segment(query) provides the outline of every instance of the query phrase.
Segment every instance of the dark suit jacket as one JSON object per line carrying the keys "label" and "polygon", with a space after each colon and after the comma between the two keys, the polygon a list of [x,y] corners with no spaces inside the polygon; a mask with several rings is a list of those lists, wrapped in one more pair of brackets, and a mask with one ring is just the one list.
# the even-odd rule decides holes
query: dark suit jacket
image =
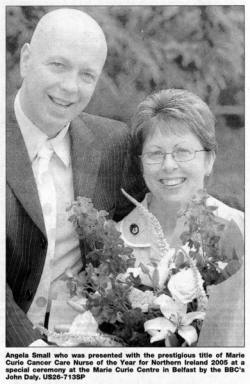
{"label": "dark suit jacket", "polygon": [[[47,250],[47,241],[45,227],[37,189],[28,154],[13,111],[7,112],[7,150],[6,227],[7,244],[6,249],[7,280],[6,321],[6,345],[15,347],[22,346],[27,346],[36,339],[40,338],[40,333],[34,330],[26,315],[36,291],[42,272]],[[123,123],[100,117],[84,114],[72,122],[69,129],[71,141],[71,154],[75,197],[80,196],[91,197],[96,209],[106,209],[112,218],[115,213],[117,219],[122,219],[132,208],[120,192],[122,186],[137,198],[142,198],[136,192],[142,190],[138,175],[132,175],[128,162],[129,146],[129,135],[126,127]]]}

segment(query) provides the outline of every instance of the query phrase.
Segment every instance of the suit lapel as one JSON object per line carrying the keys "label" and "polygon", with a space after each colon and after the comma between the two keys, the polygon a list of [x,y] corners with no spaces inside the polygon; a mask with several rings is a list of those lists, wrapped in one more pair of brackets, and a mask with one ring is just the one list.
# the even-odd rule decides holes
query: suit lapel
{"label": "suit lapel", "polygon": [[11,112],[7,112],[6,133],[6,167],[7,181],[11,187],[21,204],[33,221],[46,237],[46,231],[37,189],[31,164],[21,132],[14,115],[13,109]]}
{"label": "suit lapel", "polygon": [[71,123],[69,131],[71,139],[71,157],[72,161],[73,177],[75,198],[78,196],[83,196],[93,198],[95,188],[100,165],[101,157],[101,151],[98,147],[98,144],[93,134],[83,121],[79,117]]}
{"label": "suit lapel", "polygon": [[[6,165],[7,181],[18,199],[27,213],[46,237],[46,232],[40,202],[36,185],[31,164],[21,132],[16,120],[13,110],[7,112],[6,143]],[[101,150],[99,149],[93,134],[81,119],[77,118],[71,124],[69,129],[71,140],[71,152],[73,175],[74,191],[75,197],[82,196],[93,198],[95,188],[101,159]]]}

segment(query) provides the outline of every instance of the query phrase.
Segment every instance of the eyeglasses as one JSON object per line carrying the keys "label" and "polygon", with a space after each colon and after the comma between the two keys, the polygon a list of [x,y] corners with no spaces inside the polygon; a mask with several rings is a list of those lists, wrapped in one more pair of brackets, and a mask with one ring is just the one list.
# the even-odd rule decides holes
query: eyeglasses
{"label": "eyeglasses", "polygon": [[194,150],[189,148],[177,147],[179,148],[175,148],[172,152],[163,152],[159,150],[152,152],[146,152],[144,153],[140,156],[143,160],[145,164],[162,164],[162,163],[165,159],[167,155],[171,155],[173,159],[177,162],[185,162],[193,160],[195,157],[197,152],[207,152],[211,151],[206,149],[198,150]]}

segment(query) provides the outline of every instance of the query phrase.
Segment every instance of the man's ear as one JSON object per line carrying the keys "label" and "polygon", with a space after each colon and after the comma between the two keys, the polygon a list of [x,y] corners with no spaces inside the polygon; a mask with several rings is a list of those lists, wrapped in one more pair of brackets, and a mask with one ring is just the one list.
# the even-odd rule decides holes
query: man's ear
{"label": "man's ear", "polygon": [[30,57],[31,55],[31,51],[30,44],[26,43],[25,43],[22,48],[21,50],[20,59],[20,73],[22,78],[25,78],[26,75],[28,70]]}

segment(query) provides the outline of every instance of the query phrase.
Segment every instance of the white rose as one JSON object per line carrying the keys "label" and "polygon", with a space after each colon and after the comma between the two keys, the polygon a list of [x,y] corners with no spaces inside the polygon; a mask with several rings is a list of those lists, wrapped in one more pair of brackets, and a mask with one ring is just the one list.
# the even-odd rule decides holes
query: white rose
{"label": "white rose", "polygon": [[184,304],[186,304],[190,302],[197,297],[199,293],[199,289],[202,288],[203,281],[200,274],[195,275],[191,268],[187,269],[184,269],[174,275],[172,275],[168,283],[168,288],[171,294],[174,299],[179,301]]}
{"label": "white rose", "polygon": [[131,288],[129,295],[129,300],[131,304],[132,308],[141,308],[142,312],[148,312],[149,306],[153,305],[153,304],[155,297],[153,292],[151,291],[142,291],[136,288]]}

